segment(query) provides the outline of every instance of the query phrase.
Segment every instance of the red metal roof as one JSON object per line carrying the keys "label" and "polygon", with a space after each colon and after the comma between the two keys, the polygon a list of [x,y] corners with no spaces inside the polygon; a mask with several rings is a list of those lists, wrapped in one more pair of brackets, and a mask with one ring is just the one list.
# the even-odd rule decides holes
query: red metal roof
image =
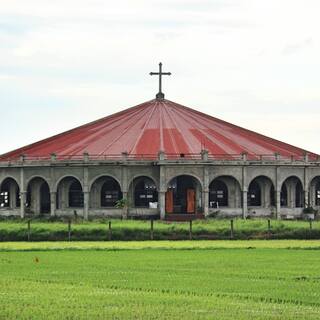
{"label": "red metal roof", "polygon": [[[168,100],[159,100],[155,99],[104,118],[13,151],[1,156],[1,160],[9,160],[17,158],[22,154],[29,158],[38,157],[47,157],[54,152],[58,157],[75,157],[87,152],[93,156],[120,156],[124,152],[128,152],[129,156],[148,155],[156,157],[161,149],[168,155],[195,154],[200,154],[202,149],[207,149],[210,157],[214,155],[228,158],[245,152],[254,157],[258,155],[268,155],[272,156],[277,153],[284,157],[300,157],[307,151],[226,122]],[[313,153],[309,153],[309,157],[318,157]]]}

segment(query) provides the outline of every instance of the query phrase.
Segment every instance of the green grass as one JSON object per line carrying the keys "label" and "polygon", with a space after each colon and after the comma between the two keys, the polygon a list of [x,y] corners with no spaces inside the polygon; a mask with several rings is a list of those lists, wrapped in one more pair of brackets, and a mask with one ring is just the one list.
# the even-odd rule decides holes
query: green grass
{"label": "green grass", "polygon": [[[271,220],[271,231],[268,232],[267,220],[262,219],[248,220],[236,219],[234,222],[234,239],[320,239],[320,221],[313,222],[312,231],[309,227],[309,222],[305,221],[285,221]],[[125,241],[132,240],[150,240],[150,221],[120,220],[112,220],[112,239]],[[62,241],[68,239],[68,227],[67,222],[59,221],[53,221],[33,220],[31,223],[31,240],[36,241]],[[108,239],[108,220],[97,220],[88,222],[79,220],[72,222],[72,240],[80,241],[84,240],[99,241]],[[193,239],[230,239],[230,220],[210,220],[199,220],[193,222]],[[154,239],[159,240],[184,240],[189,238],[189,223],[185,223],[154,221]],[[27,238],[27,220],[2,220],[0,223],[0,241],[25,241]]]}
{"label": "green grass", "polygon": [[183,241],[136,242],[32,243],[0,243],[0,319],[187,319],[320,319],[320,278],[319,274],[320,256],[319,251],[320,241],[305,241],[290,240],[286,241]]}

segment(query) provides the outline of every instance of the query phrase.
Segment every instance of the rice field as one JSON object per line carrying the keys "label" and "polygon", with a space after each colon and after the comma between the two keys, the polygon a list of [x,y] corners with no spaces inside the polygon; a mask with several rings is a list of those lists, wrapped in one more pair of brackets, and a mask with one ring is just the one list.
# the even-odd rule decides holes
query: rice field
{"label": "rice field", "polygon": [[207,241],[79,242],[38,242],[0,243],[0,319],[250,319],[320,319],[320,241],[315,240],[303,241],[295,240],[257,241]]}

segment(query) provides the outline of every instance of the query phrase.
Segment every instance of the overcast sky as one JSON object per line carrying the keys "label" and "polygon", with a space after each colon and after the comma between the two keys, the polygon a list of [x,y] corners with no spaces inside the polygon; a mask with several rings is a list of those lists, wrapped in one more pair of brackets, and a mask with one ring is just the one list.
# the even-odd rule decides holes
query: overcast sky
{"label": "overcast sky", "polygon": [[164,78],[164,91],[168,99],[314,152],[320,152],[320,0],[158,0],[113,1],[105,0],[1,0],[0,11],[0,154],[143,102],[152,99],[157,91],[157,78],[149,76],[149,71],[157,71],[159,61],[163,62],[164,71],[171,71],[173,76]]}

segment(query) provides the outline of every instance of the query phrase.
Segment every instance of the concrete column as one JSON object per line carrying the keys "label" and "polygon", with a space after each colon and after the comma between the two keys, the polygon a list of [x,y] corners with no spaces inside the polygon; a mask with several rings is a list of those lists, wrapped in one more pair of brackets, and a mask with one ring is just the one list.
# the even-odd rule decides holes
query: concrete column
{"label": "concrete column", "polygon": [[162,164],[160,167],[160,173],[159,188],[158,197],[159,207],[160,219],[163,220],[165,219],[165,213],[166,215],[165,206],[165,195],[167,190],[166,185],[166,169]]}
{"label": "concrete column", "polygon": [[296,192],[295,194],[296,183],[295,185],[292,181],[289,186],[288,195],[290,195],[289,200],[289,207],[291,208],[295,208],[295,200]]}
{"label": "concrete column", "polygon": [[276,218],[279,219],[280,219],[281,205],[281,192],[280,190],[276,190],[275,194],[276,208]]}
{"label": "concrete column", "polygon": [[[202,205],[205,217],[206,216],[208,216],[209,212],[209,168],[206,166],[205,165],[203,172],[203,194],[202,201],[203,201]],[[202,150],[203,161],[204,160],[208,160],[208,151],[206,150]]]}
{"label": "concrete column", "polygon": [[203,193],[203,200],[204,202],[203,204],[204,214],[206,218],[209,214],[209,190],[205,190]]}
{"label": "concrete column", "polygon": [[54,192],[50,192],[50,214],[51,216],[55,216],[56,212],[56,194],[58,193]]}
{"label": "concrete column", "polygon": [[25,215],[25,210],[26,196],[26,192],[20,192],[20,217],[23,219]]}
{"label": "concrete column", "polygon": [[[84,209],[83,207],[84,213],[84,219],[87,220],[88,220],[89,214],[90,198],[89,181],[89,176],[88,167],[84,167],[83,176],[83,186],[84,204]],[[89,157],[87,153],[84,153],[84,161],[87,162],[89,161]]]}
{"label": "concrete column", "polygon": [[159,191],[159,207],[160,215],[160,219],[163,220],[165,219],[165,192],[161,191],[160,193]]}
{"label": "concrete column", "polygon": [[26,194],[25,189],[24,169],[22,166],[20,169],[20,214],[21,218],[24,218],[25,214],[25,210]]}
{"label": "concrete column", "polygon": [[9,190],[9,197],[10,201],[9,205],[10,209],[12,209],[16,208],[17,196],[17,192],[16,185],[12,183],[10,183]]}
{"label": "concrete column", "polygon": [[304,190],[304,206],[306,209],[309,205],[309,194],[308,190]]}
{"label": "concrete column", "polygon": [[89,209],[90,193],[87,191],[83,193],[84,195],[84,219],[87,220],[88,220],[89,214]]}
{"label": "concrete column", "polygon": [[[304,169],[304,182],[303,186],[304,192],[304,206],[306,209],[309,205],[309,197],[308,174],[308,169],[306,166]],[[306,153],[305,157],[305,161],[308,162],[308,154]]]}
{"label": "concrete column", "polygon": [[243,190],[242,193],[242,203],[243,201],[242,209],[242,213],[243,219],[246,219],[248,212],[247,196],[247,190]]}
{"label": "concrete column", "polygon": [[242,213],[243,219],[246,219],[248,212],[247,192],[247,168],[248,167],[244,166],[242,168]]}
{"label": "concrete column", "polygon": [[[124,219],[127,219],[128,217],[129,211],[129,207],[127,204],[127,207],[123,208],[123,210],[122,215]],[[123,198],[124,199],[126,199],[128,204],[128,193],[129,192],[126,191],[122,192]]]}

